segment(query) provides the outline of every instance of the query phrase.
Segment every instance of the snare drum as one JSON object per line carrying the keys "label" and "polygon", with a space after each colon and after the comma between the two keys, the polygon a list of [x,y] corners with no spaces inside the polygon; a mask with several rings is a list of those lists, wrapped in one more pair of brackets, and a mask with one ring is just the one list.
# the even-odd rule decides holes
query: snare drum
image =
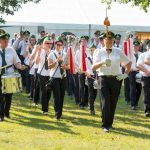
{"label": "snare drum", "polygon": [[1,77],[2,83],[2,92],[3,94],[10,93],[17,93],[22,91],[22,84],[21,75],[18,73],[14,73],[10,74],[5,74]]}

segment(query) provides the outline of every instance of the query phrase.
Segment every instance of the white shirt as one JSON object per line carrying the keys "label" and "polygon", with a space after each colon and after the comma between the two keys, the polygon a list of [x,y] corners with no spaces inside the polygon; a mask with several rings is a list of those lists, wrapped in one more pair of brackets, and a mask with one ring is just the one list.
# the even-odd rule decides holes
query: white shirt
{"label": "white shirt", "polygon": [[[149,51],[142,53],[139,57],[137,62],[137,66],[142,65],[149,71],[150,71],[150,66],[144,63],[144,59],[146,58],[150,59],[150,51]],[[143,75],[141,76],[148,76],[142,71],[139,72]]]}
{"label": "white shirt", "polygon": [[20,42],[16,40],[15,42],[14,40],[13,46],[16,47],[15,45],[19,42],[17,49],[17,50],[21,48],[20,56],[21,55],[23,55],[25,49],[27,44],[25,40],[21,40]]}
{"label": "white shirt", "polygon": [[36,74],[35,73],[35,69],[34,66],[35,62],[33,62],[32,66],[30,68],[29,74],[32,75]]}
{"label": "white shirt", "polygon": [[27,55],[24,60],[24,64],[29,66],[30,60],[30,54],[29,49],[27,49],[23,51],[27,53]]}
{"label": "white shirt", "polygon": [[[34,47],[34,49],[32,50],[32,54],[31,55],[35,53],[36,52],[36,54],[35,54],[35,58],[34,58],[34,64],[33,67],[34,69],[38,69],[38,64],[35,63],[35,61],[38,55],[38,51],[37,51],[36,46]],[[37,52],[36,51],[37,51]]]}
{"label": "white shirt", "polygon": [[[55,62],[57,61],[57,58],[56,57],[57,56],[58,57],[61,55],[61,56],[63,60],[64,61],[66,57],[66,53],[62,51],[60,52],[61,54],[59,54],[57,50],[53,50],[55,51],[51,51],[48,57],[49,60],[50,58],[50,61]],[[59,78],[61,78],[60,67],[58,65],[60,65],[57,63],[55,67],[51,69],[50,70],[50,77]],[[66,71],[64,71],[64,76],[66,76]],[[55,71],[56,69],[56,68],[58,69],[57,70],[56,73]],[[55,56],[55,53],[57,55]],[[59,68],[57,68],[57,65],[58,67]],[[54,75],[54,71],[55,73]]]}
{"label": "white shirt", "polygon": [[[75,58],[75,65],[77,69],[81,69],[81,64],[82,66],[81,62],[82,64],[81,59],[82,61],[81,56],[81,47],[80,49],[76,51]],[[86,51],[86,57],[90,57],[90,53],[88,48],[87,47],[85,53]]]}
{"label": "white shirt", "polygon": [[[111,61],[111,65],[112,66],[108,67],[105,65],[106,66],[102,66],[99,68],[98,75],[100,76],[107,75],[111,75],[115,76],[119,74],[121,74],[120,65],[122,62],[125,65],[129,63],[130,61],[123,53],[119,48],[112,47],[112,51],[109,56],[109,58]],[[101,61],[106,59],[108,58],[106,48],[104,48],[100,50],[95,53],[94,52],[93,59],[93,64],[94,64]]]}
{"label": "white shirt", "polygon": [[[5,49],[5,60],[8,66],[17,64],[19,62],[20,63],[21,62],[16,52],[13,48],[9,47],[8,47],[6,48]],[[13,66],[11,67],[7,69],[6,68],[6,73],[13,73],[14,71],[14,67]],[[2,59],[0,54],[0,67],[2,67]],[[1,52],[3,50],[1,49],[0,49]],[[0,72],[1,74],[1,69]]]}
{"label": "white shirt", "polygon": [[[90,56],[86,57],[86,63],[87,71],[86,72],[91,75],[95,75],[94,74],[92,69],[93,61],[91,54]],[[91,61],[92,61],[92,62],[91,63]]]}
{"label": "white shirt", "polygon": [[[133,58],[131,68],[133,71],[138,71],[137,65],[136,58],[134,55]],[[138,59],[141,54],[141,52],[136,53],[138,54]]]}
{"label": "white shirt", "polygon": [[94,39],[94,44],[98,50],[99,49],[101,48],[101,44],[99,42],[97,45],[95,40]]}
{"label": "white shirt", "polygon": [[40,55],[40,63],[38,65],[38,69],[37,73],[43,76],[49,76],[50,70],[51,69],[46,70],[45,67],[45,61],[46,53],[44,49],[42,49]]}
{"label": "white shirt", "polygon": [[117,45],[116,42],[113,46],[117,48],[120,48],[122,51],[123,48],[121,44]]}
{"label": "white shirt", "polygon": [[[27,54],[27,55],[24,61],[24,64],[29,66],[30,64],[30,60],[31,62],[30,58],[30,54],[31,55],[29,51],[29,49],[26,50]],[[30,66],[29,74],[34,75],[35,71],[34,64],[35,66],[35,60],[33,60],[32,63],[31,68]]]}

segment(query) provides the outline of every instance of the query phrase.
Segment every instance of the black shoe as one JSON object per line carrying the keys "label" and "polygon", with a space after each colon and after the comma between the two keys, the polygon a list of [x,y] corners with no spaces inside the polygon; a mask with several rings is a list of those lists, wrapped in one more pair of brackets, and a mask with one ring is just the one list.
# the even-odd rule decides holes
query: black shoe
{"label": "black shoe", "polygon": [[130,105],[130,102],[128,101],[126,101],[126,105]]}
{"label": "black shoe", "polygon": [[146,117],[150,117],[150,112],[146,112],[145,115]]}
{"label": "black shoe", "polygon": [[0,122],[5,121],[3,120],[5,119],[0,117]]}
{"label": "black shoe", "polygon": [[10,115],[6,115],[4,116],[8,119],[11,119]]}
{"label": "black shoe", "polygon": [[58,120],[60,120],[60,116],[58,112],[55,112],[55,118]]}
{"label": "black shoe", "polygon": [[59,114],[58,114],[54,117],[59,121],[61,117]]}
{"label": "black shoe", "polygon": [[80,106],[79,104],[80,109],[84,109],[84,106],[80,104]]}
{"label": "black shoe", "polygon": [[139,109],[141,107],[137,105],[136,108],[137,109]]}
{"label": "black shoe", "polygon": [[79,102],[75,102],[76,105],[79,105]]}
{"label": "black shoe", "polygon": [[28,98],[30,99],[28,100],[33,101],[33,98],[31,97]]}
{"label": "black shoe", "polygon": [[59,121],[61,117],[58,115],[57,114],[56,119]]}
{"label": "black shoe", "polygon": [[95,115],[95,111],[93,110],[94,111],[90,111],[90,113],[93,117]]}

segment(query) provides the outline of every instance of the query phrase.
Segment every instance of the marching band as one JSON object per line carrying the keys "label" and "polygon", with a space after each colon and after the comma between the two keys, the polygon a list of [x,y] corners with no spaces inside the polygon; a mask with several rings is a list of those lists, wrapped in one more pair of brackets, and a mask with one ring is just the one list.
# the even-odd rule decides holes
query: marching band
{"label": "marching band", "polygon": [[[62,118],[63,112],[63,105],[65,98],[66,87],[68,85],[74,98],[74,102],[82,109],[89,106],[89,113],[93,116],[95,113],[94,102],[99,92],[100,106],[102,113],[102,127],[106,133],[113,127],[115,112],[120,93],[122,82],[124,80],[125,101],[129,104],[130,103],[133,110],[138,109],[138,102],[140,98],[142,87],[144,91],[144,100],[145,116],[150,117],[150,59],[150,40],[147,40],[147,52],[141,53],[139,49],[140,42],[129,36],[122,45],[120,44],[121,34],[115,34],[110,31],[102,32],[98,30],[95,34],[95,38],[91,39],[88,36],[84,35],[78,38],[73,35],[61,35],[56,37],[54,33],[49,35],[44,31],[41,32],[41,38],[36,41],[36,37],[33,35],[30,36],[30,31],[25,31],[16,35],[16,38],[11,45],[11,47],[8,46],[10,35],[0,28],[0,121],[4,121],[4,117],[10,118],[10,114],[11,102],[13,93],[20,92],[23,88],[29,96],[30,102],[31,100],[36,108],[41,102],[43,115],[48,115],[49,105],[50,98],[54,100],[54,105],[55,117],[58,121]],[[15,87],[13,88],[22,87],[15,90],[12,90],[13,85]],[[139,76],[140,82],[136,82]],[[6,87],[7,84],[12,87]],[[68,79],[68,73],[70,77]],[[73,80],[71,82],[67,80]],[[22,76],[15,75],[17,74]]]}

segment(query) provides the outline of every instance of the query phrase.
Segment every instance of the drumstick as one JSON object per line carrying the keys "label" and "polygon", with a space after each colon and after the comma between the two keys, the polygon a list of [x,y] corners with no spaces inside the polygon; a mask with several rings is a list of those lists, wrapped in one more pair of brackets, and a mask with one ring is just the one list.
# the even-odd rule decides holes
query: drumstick
{"label": "drumstick", "polygon": [[4,65],[6,66],[0,67],[0,70],[8,67],[8,65]]}

